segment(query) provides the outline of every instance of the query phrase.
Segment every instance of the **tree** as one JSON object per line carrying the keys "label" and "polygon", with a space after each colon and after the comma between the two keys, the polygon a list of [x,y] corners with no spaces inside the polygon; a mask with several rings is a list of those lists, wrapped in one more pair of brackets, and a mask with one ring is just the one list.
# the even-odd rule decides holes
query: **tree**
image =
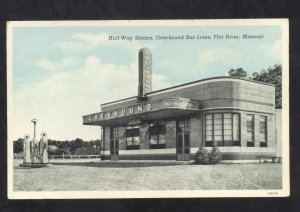
{"label": "tree", "polygon": [[59,149],[57,146],[53,145],[48,145],[48,151],[49,155],[53,155],[58,154],[56,153],[60,150]]}
{"label": "tree", "polygon": [[95,144],[99,150],[102,150],[102,147],[101,149],[102,145],[102,141],[98,139],[95,141]]}
{"label": "tree", "polygon": [[49,155],[59,155],[66,154],[70,154],[69,150],[66,148],[59,148],[53,145],[49,145],[48,147],[48,151]]}
{"label": "tree", "polygon": [[267,70],[263,69],[260,73],[254,72],[251,79],[263,82],[270,83],[275,85],[275,101],[276,107],[277,109],[282,108],[282,67],[280,64],[276,64],[272,67],[268,67]]}
{"label": "tree", "polygon": [[[48,139],[48,147],[49,154],[55,154],[60,155],[64,153],[65,154],[73,154],[78,153],[76,154],[81,154],[85,152],[88,154],[100,154],[97,152],[101,151],[101,140],[96,139],[98,140],[84,141],[79,138],[74,139],[76,140],[70,140],[72,141],[66,140],[56,140]],[[21,138],[17,139],[19,140],[13,141],[14,147],[14,153],[19,153],[23,151],[23,140],[25,140]]]}
{"label": "tree", "polygon": [[24,139],[20,138],[18,140],[14,141],[13,142],[13,152],[15,153],[19,153],[23,151],[23,143]]}
{"label": "tree", "polygon": [[70,144],[70,150],[72,154],[74,154],[76,150],[82,147],[84,143],[85,142],[81,139],[79,138],[75,138],[77,139],[71,141]]}
{"label": "tree", "polygon": [[[253,80],[269,83],[275,85],[275,104],[277,109],[283,108],[282,107],[282,67],[280,64],[276,64],[272,67],[268,67],[267,70],[263,69],[260,73],[256,72],[252,73],[252,77],[248,77]],[[248,73],[241,68],[235,69],[237,70],[231,69],[227,72],[229,76],[234,77],[247,78]]]}
{"label": "tree", "polygon": [[228,71],[228,75],[232,77],[246,78],[247,77],[247,73],[244,69],[243,71],[243,68],[236,68],[238,69],[233,70],[235,69],[231,69]]}
{"label": "tree", "polygon": [[52,145],[57,147],[58,145],[56,140],[49,139],[48,141],[48,145]]}

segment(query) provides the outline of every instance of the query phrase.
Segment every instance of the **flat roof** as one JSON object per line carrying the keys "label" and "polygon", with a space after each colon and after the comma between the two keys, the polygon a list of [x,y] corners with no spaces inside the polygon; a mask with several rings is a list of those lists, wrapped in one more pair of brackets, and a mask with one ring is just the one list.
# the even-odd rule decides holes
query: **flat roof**
{"label": "flat roof", "polygon": [[[273,84],[259,81],[248,79],[236,77],[224,76],[219,76],[215,77],[207,78],[203,79],[194,81],[187,83],[177,85],[166,88],[161,89],[153,91],[147,93],[146,96],[164,91],[171,90],[175,88],[183,87],[187,85],[195,84],[201,82],[213,80],[222,79],[227,79],[246,81],[261,84],[275,87],[275,85]],[[103,106],[119,102],[134,99],[135,99],[139,96],[134,96],[126,98],[125,98],[109,102],[101,104],[100,106]]]}

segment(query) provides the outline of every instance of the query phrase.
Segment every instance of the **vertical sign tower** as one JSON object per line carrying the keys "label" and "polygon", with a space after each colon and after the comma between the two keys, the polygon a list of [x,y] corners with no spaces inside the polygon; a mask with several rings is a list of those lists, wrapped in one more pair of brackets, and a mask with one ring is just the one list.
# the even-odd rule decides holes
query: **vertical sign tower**
{"label": "vertical sign tower", "polygon": [[150,49],[149,49],[145,47],[139,50],[139,77],[138,96],[140,98],[144,98],[146,94],[147,93],[152,91],[152,57]]}

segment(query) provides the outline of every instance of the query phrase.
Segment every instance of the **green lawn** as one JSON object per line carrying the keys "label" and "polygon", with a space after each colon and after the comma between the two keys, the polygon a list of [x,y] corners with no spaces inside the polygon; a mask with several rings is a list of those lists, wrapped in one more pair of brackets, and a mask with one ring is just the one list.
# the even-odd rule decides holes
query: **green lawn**
{"label": "green lawn", "polygon": [[207,165],[177,165],[161,166],[139,167],[128,167],[124,168],[116,167],[92,167],[87,164],[86,166],[73,164],[63,165],[55,165],[45,168],[38,168],[32,169],[22,168],[18,166],[22,161],[14,160],[14,191],[94,191],[117,190],[131,191],[144,190],[202,190],[259,189],[282,189],[282,164],[229,164]]}

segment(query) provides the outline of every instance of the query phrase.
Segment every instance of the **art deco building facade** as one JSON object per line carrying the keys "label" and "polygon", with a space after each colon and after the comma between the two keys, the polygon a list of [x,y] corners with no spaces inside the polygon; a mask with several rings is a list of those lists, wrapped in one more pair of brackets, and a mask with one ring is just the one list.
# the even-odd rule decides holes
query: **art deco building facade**
{"label": "art deco building facade", "polygon": [[276,149],[275,122],[275,85],[248,80],[229,77],[217,77],[200,80],[156,91],[151,91],[151,53],[149,49],[144,48],[139,51],[139,81],[138,96],[107,103],[101,105],[101,111],[96,113],[83,116],[83,125],[97,125],[102,127],[103,153],[103,158],[113,160],[142,159],[192,160],[201,144],[209,149],[216,143],[225,159],[254,159],[259,155],[274,156]]}

